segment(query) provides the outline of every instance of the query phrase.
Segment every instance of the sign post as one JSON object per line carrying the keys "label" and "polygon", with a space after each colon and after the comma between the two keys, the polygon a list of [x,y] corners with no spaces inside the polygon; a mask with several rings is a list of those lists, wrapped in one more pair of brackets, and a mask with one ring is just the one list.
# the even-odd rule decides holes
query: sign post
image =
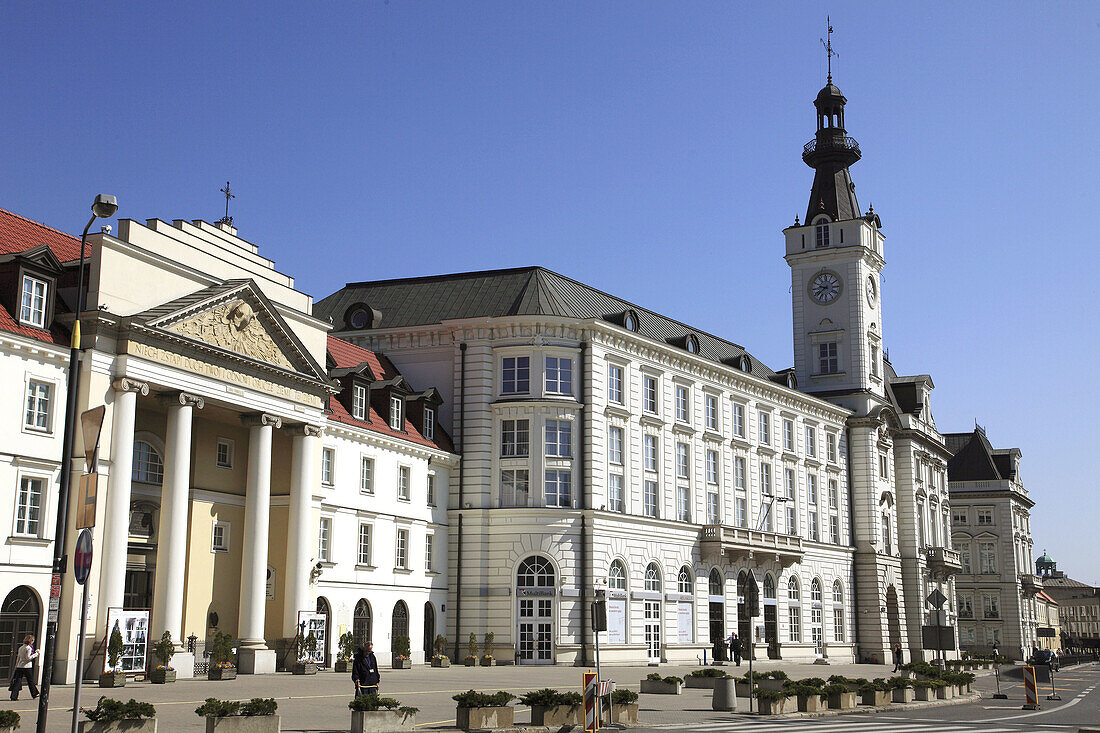
{"label": "sign post", "polygon": [[92,533],[91,529],[86,528],[81,531],[77,541],[74,557],[74,579],[82,588],[81,612],[77,644],[76,675],[73,710],[71,724],[71,733],[76,733],[78,726],[78,716],[83,674],[84,650],[84,641],[86,626],[88,606],[88,586],[87,582],[92,563],[93,548]]}
{"label": "sign post", "polygon": [[1055,672],[1053,658],[1048,664],[1049,673],[1052,691],[1051,694],[1047,696],[1046,700],[1056,701],[1060,701],[1062,698],[1057,692],[1055,680]]}
{"label": "sign post", "polygon": [[[745,605],[750,619],[756,618],[759,614],[758,584],[754,572],[749,569],[746,590]],[[749,670],[748,668],[749,688],[749,713],[753,712],[754,674],[753,669],[754,647],[755,643],[753,631],[750,624],[750,630],[747,651]]]}
{"label": "sign post", "polygon": [[1023,668],[1023,676],[1026,700],[1022,709],[1029,710],[1039,710],[1039,705],[1037,695],[1035,677],[1035,671],[1033,666],[1028,665]]}

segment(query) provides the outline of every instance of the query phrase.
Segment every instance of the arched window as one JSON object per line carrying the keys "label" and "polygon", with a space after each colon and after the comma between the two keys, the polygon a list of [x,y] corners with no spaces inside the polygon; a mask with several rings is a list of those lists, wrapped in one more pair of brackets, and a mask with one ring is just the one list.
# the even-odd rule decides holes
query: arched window
{"label": "arched window", "polygon": [[161,456],[154,446],[143,440],[136,440],[133,447],[132,482],[160,485],[163,480],[163,462]]}
{"label": "arched window", "polygon": [[811,583],[811,601],[820,603],[822,600],[822,590],[820,581],[816,578],[814,578]]}
{"label": "arched window", "polygon": [[796,602],[800,601],[800,589],[798,581],[796,577],[792,576],[789,581],[788,586],[788,600]]}
{"label": "arched window", "polygon": [[353,630],[354,642],[356,646],[365,646],[368,642],[372,641],[372,615],[369,602],[365,599],[360,599],[355,606],[353,620]]}
{"label": "arched window", "polygon": [[792,576],[789,581],[788,586],[788,634],[790,642],[800,642],[802,638],[801,631],[801,622],[802,620],[800,602],[800,589],[798,581],[796,577]]}
{"label": "arched window", "polygon": [[391,640],[396,641],[398,637],[408,637],[409,633],[409,615],[408,608],[404,601],[399,600],[395,605],[393,611],[391,630]]}
{"label": "arched window", "polygon": [[718,569],[716,568],[710,572],[708,587],[709,585],[709,594],[713,596],[724,596],[724,585],[722,576]]}
{"label": "arched window", "polygon": [[677,580],[677,588],[678,592],[688,594],[693,593],[693,584],[690,570],[685,566],[680,569]]}
{"label": "arched window", "polygon": [[536,587],[554,587],[555,572],[551,564],[545,557],[535,555],[525,559],[520,565],[517,571],[517,587],[523,588]]}
{"label": "arched window", "polygon": [[626,576],[625,569],[621,561],[616,560],[611,563],[608,578],[608,587],[612,590],[626,590]]}
{"label": "arched window", "polygon": [[843,604],[844,600],[842,586],[839,580],[834,581],[832,593],[833,597],[833,602],[837,604]]}
{"label": "arched window", "polygon": [[699,345],[697,337],[693,334],[688,334],[685,339],[685,347],[688,352],[694,354],[698,353],[699,349]]}
{"label": "arched window", "polygon": [[661,586],[660,572],[656,563],[652,563],[646,568],[644,582],[644,589],[647,591],[653,591],[660,592]]}
{"label": "arched window", "polygon": [[766,574],[763,583],[763,597],[766,599],[776,599],[776,589],[774,579],[770,574]]}

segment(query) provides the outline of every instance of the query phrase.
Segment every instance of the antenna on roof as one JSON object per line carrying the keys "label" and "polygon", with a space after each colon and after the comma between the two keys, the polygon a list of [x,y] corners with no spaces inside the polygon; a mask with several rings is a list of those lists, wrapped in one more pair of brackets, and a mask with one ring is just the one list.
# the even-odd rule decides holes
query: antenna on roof
{"label": "antenna on roof", "polygon": [[820,39],[827,52],[828,75],[828,79],[827,83],[832,84],[831,67],[831,58],[838,55],[833,49],[831,45],[831,35],[833,34],[834,30],[831,24],[831,20],[830,16],[827,16],[827,36],[828,40],[824,39]]}
{"label": "antenna on roof", "polygon": [[231,193],[230,183],[228,180],[225,187],[219,191],[224,194],[226,199],[225,210],[225,214],[223,218],[215,223],[218,224],[227,224],[232,226],[233,220],[228,214],[230,200],[236,197],[235,194]]}

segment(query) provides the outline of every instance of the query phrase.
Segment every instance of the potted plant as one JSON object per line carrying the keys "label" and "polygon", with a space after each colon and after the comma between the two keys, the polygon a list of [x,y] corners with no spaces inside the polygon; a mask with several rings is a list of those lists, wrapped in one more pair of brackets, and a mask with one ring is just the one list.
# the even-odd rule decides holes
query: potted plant
{"label": "potted plant", "polygon": [[317,648],[317,639],[311,630],[304,638],[299,634],[296,638],[296,648],[297,660],[292,666],[291,672],[295,675],[312,675],[317,674],[318,669],[317,665],[313,660],[316,654]]}
{"label": "potted plant", "polygon": [[628,689],[623,688],[614,690],[610,697],[611,701],[612,723],[624,725],[637,725],[638,721],[639,697],[638,693]]}
{"label": "potted plant", "polygon": [[474,729],[510,727],[514,726],[514,708],[509,705],[515,696],[507,692],[501,691],[491,694],[470,690],[466,692],[454,695],[453,700],[457,703],[456,718],[456,728],[467,731]]}
{"label": "potted plant", "polygon": [[0,710],[0,733],[11,733],[20,726],[21,720],[19,713],[13,710]]}
{"label": "potted plant", "polygon": [[227,632],[216,631],[211,641],[209,655],[210,662],[208,670],[208,680],[230,680],[235,679],[237,671],[233,661],[233,651],[231,643],[232,639]]}
{"label": "potted plant", "polygon": [[431,660],[431,667],[446,668],[450,666],[450,660],[445,651],[447,640],[443,635],[437,635],[434,642],[435,653]]}
{"label": "potted plant", "polygon": [[155,733],[157,729],[156,712],[152,704],[131,699],[127,703],[119,700],[102,697],[98,700],[96,707],[91,709],[85,708],[80,709],[88,719],[80,722],[79,729],[80,733],[119,733],[124,732]]}
{"label": "potted plant", "polygon": [[334,671],[338,673],[349,673],[349,663],[354,655],[355,638],[352,632],[345,632],[338,638],[338,658],[334,665]]}
{"label": "potted plant", "polygon": [[153,654],[160,662],[150,673],[149,677],[152,684],[164,684],[176,681],[176,671],[170,665],[171,660],[175,653],[175,645],[172,640],[170,632],[166,630],[158,642],[153,645]]}
{"label": "potted plant", "polygon": [[714,689],[716,679],[727,678],[731,676],[723,670],[713,667],[693,671],[685,678],[685,687],[697,689]]}
{"label": "potted plant", "polygon": [[640,683],[640,692],[646,694],[666,694],[677,695],[681,694],[682,686],[684,681],[681,677],[669,676],[663,677],[657,673],[649,673]]}
{"label": "potted plant", "polygon": [[393,642],[391,659],[392,665],[392,669],[411,669],[411,649],[409,636],[399,635],[394,637]]}
{"label": "potted plant", "polygon": [[942,679],[928,680],[933,683],[937,699],[947,700],[949,699],[953,699],[955,692],[955,686]]}
{"label": "potted plant", "polygon": [[531,708],[531,725],[536,726],[549,726],[555,729],[568,725],[579,726],[582,722],[583,701],[580,694],[576,692],[562,692],[549,688],[546,688],[527,693],[520,698],[521,703]]}
{"label": "potted plant", "polygon": [[864,678],[847,678],[841,675],[831,675],[826,682],[829,684],[840,684],[846,686],[851,692],[858,692],[859,689],[870,682]]}
{"label": "potted plant", "polygon": [[879,677],[872,682],[869,682],[859,688],[860,699],[860,704],[870,706],[881,706],[890,703],[890,689],[887,683]]}
{"label": "potted plant", "polygon": [[891,701],[895,703],[911,703],[914,699],[913,680],[903,677],[898,676],[890,679],[887,683],[891,691]]}
{"label": "potted plant", "polygon": [[776,691],[782,691],[785,684],[789,679],[786,673],[780,670],[773,670],[765,673],[755,674],[753,682],[758,688]]}
{"label": "potted plant", "polygon": [[121,668],[121,659],[125,649],[123,639],[117,622],[109,638],[107,649],[107,655],[110,671],[104,672],[100,677],[99,686],[104,688],[125,687],[126,679],[126,674]]}
{"label": "potted plant", "polygon": [[196,709],[196,714],[206,719],[206,733],[280,733],[280,717],[276,715],[277,703],[273,698],[253,698],[247,702],[237,701],[225,701],[214,698],[207,698],[203,704]]}
{"label": "potted plant", "polygon": [[478,660],[478,651],[479,651],[476,634],[471,632],[468,639],[467,654],[464,661],[466,666],[477,666]]}
{"label": "potted plant", "polygon": [[799,712],[819,712],[826,704],[826,697],[822,688],[807,684],[803,681],[788,685],[785,691],[797,697],[797,708]]}
{"label": "potted plant", "polygon": [[484,634],[483,653],[480,660],[481,666],[493,666],[495,662],[493,654],[494,650],[494,640],[495,636],[494,632],[489,631]]}
{"label": "potted plant", "polygon": [[785,713],[788,702],[789,694],[786,690],[757,689],[755,695],[759,703],[758,708],[760,714],[765,715],[777,715]]}
{"label": "potted plant", "polygon": [[383,733],[412,729],[415,725],[415,716],[419,709],[411,706],[401,706],[400,702],[393,698],[379,696],[374,692],[352,698],[347,707],[352,711],[351,729],[352,733]]}
{"label": "potted plant", "polygon": [[919,701],[931,701],[936,695],[935,689],[936,687],[936,681],[930,680],[916,680],[912,682],[914,691],[915,699]]}
{"label": "potted plant", "polygon": [[848,709],[856,706],[856,693],[850,690],[846,684],[827,684],[823,689],[828,701],[828,709]]}

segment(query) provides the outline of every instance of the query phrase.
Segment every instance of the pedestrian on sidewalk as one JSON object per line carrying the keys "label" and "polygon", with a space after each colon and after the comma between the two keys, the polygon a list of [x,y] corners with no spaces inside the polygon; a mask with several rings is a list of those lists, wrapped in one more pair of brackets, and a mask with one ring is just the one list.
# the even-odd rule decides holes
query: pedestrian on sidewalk
{"label": "pedestrian on sidewalk", "polygon": [[903,650],[900,642],[896,642],[893,648],[893,655],[894,667],[893,672],[897,673],[903,663]]}
{"label": "pedestrian on sidewalk", "polygon": [[736,632],[732,632],[729,641],[729,648],[731,656],[737,667],[739,667],[741,663],[741,655],[742,653],[740,640],[738,638]]}
{"label": "pedestrian on sidewalk", "polygon": [[359,646],[354,654],[352,666],[352,679],[355,686],[355,696],[380,692],[380,676],[378,664],[371,642],[367,642],[366,646]]}
{"label": "pedestrian on sidewalk", "polygon": [[37,698],[39,693],[38,687],[36,686],[33,674],[33,660],[39,656],[39,651],[35,650],[33,646],[35,639],[33,635],[27,635],[18,650],[15,666],[9,687],[11,700],[18,700],[24,678],[31,693],[32,699]]}

